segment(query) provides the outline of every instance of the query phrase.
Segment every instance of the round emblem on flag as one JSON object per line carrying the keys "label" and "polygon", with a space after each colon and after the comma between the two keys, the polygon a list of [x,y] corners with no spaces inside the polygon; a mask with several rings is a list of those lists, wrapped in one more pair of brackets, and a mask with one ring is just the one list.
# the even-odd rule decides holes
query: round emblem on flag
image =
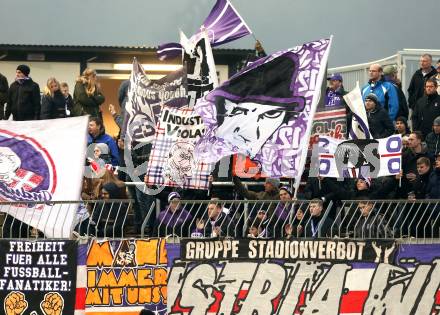
{"label": "round emblem on flag", "polygon": [[54,163],[50,155],[44,147],[34,139],[25,135],[19,135],[0,128],[0,200],[7,201],[50,201],[55,190],[57,182],[57,177]]}

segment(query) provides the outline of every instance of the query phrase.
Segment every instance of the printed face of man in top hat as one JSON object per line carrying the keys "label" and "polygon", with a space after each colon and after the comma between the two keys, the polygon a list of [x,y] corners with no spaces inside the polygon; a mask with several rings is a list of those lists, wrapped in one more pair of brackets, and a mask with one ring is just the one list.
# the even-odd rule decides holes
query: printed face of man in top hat
{"label": "printed face of man in top hat", "polygon": [[285,120],[287,114],[286,109],[280,106],[263,105],[249,102],[237,104],[225,99],[225,107],[226,111],[225,118],[222,125],[217,129],[217,136],[226,140],[233,145],[246,150],[246,153],[252,157],[256,155],[264,144],[281,125]]}
{"label": "printed face of man in top hat", "polygon": [[215,102],[217,110],[217,126],[216,137],[224,140],[226,144],[236,148],[253,158],[281,125],[298,116],[299,112],[304,109],[304,98],[297,96],[293,96],[292,85],[296,78],[297,60],[293,53],[278,57],[232,79],[229,84],[219,88],[217,92]]}

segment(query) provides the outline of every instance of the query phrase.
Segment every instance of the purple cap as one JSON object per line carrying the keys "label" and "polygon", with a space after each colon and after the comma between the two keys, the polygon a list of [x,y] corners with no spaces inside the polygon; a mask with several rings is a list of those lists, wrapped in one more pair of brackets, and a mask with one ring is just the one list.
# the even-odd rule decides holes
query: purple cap
{"label": "purple cap", "polygon": [[336,74],[333,74],[327,77],[327,80],[337,80],[342,82],[343,80],[342,75],[338,73],[334,73]]}

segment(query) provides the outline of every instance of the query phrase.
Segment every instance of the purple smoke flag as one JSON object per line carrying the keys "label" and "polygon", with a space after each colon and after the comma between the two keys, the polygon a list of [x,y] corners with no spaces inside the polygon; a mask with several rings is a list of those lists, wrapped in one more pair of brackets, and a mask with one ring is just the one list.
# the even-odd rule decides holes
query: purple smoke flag
{"label": "purple smoke flag", "polygon": [[279,52],[258,60],[244,69],[220,86],[212,91],[196,103],[195,110],[202,118],[206,127],[205,135],[198,141],[195,149],[196,159],[212,164],[225,156],[239,153],[245,154],[261,164],[262,170],[270,177],[300,177],[304,167],[311,127],[319,97],[321,85],[324,76],[331,40],[323,39]]}
{"label": "purple smoke flag", "polygon": [[[228,0],[217,0],[216,3],[202,25],[206,29],[210,42],[213,47],[221,45],[235,40],[250,34],[252,33],[250,29],[236,10]],[[182,47],[177,43],[166,43],[159,46],[157,51],[158,57],[161,60],[178,57],[182,52]],[[189,38],[191,41],[196,42],[202,38],[203,32],[201,31]]]}

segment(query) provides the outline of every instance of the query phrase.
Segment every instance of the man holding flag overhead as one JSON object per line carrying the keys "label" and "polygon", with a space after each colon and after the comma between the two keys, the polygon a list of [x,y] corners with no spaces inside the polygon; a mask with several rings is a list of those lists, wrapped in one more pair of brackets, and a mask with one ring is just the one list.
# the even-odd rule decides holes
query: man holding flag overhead
{"label": "man holding flag overhead", "polygon": [[[242,18],[231,4],[229,0],[217,0],[217,1],[208,16],[202,24],[206,29],[211,45],[215,47],[243,37],[252,33],[251,31]],[[161,60],[178,57],[182,54],[182,45],[177,43],[166,43],[159,46],[157,51],[158,57]],[[190,40],[193,42],[198,42],[203,36],[203,31],[202,31],[192,36]]]}

